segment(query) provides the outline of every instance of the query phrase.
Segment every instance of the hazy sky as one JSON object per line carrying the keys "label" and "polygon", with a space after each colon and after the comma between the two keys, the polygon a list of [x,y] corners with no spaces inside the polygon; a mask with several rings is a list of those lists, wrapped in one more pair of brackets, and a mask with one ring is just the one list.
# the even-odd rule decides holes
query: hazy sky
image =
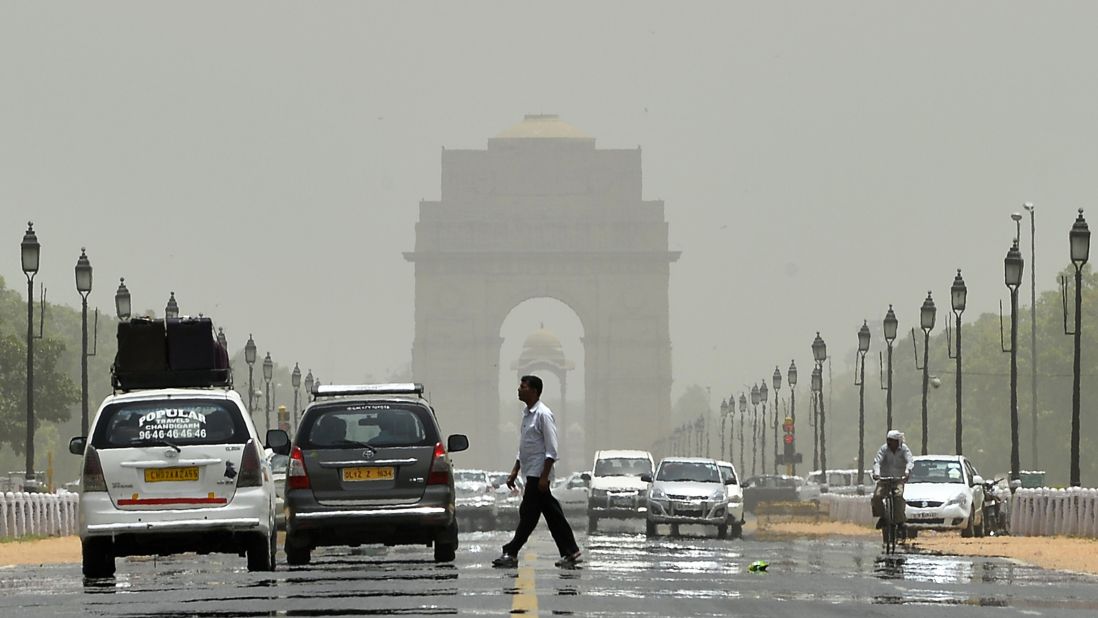
{"label": "hazy sky", "polygon": [[[821,330],[836,354],[853,348],[862,318],[880,319],[891,301],[906,331],[929,288],[944,309],[955,268],[964,268],[972,313],[996,310],[1002,286],[1002,261],[1015,229],[1008,215],[1027,199],[1037,202],[1038,288],[1050,288],[1067,258],[1067,234],[1077,209],[1095,202],[1098,164],[1098,5],[1087,2],[884,3],[804,2],[434,3],[16,3],[0,2],[0,224],[8,244],[0,271],[11,287],[23,286],[17,247],[28,219],[34,219],[43,250],[41,275],[52,301],[78,304],[71,270],[84,244],[96,270],[92,302],[110,311],[119,276],[125,276],[136,307],[162,310],[171,289],[185,312],[212,314],[238,348],[249,334],[279,362],[311,368],[328,381],[384,375],[410,362],[414,269],[400,254],[413,248],[419,199],[439,199],[441,148],[475,149],[528,113],[553,113],[597,138],[598,148],[643,148],[644,198],[665,200],[672,249],[684,252],[671,271],[674,393],[693,383],[712,386],[715,398],[796,359],[807,368],[814,331]],[[505,325],[512,351],[543,317],[526,310]],[[555,327],[569,346],[578,344],[575,319]]]}

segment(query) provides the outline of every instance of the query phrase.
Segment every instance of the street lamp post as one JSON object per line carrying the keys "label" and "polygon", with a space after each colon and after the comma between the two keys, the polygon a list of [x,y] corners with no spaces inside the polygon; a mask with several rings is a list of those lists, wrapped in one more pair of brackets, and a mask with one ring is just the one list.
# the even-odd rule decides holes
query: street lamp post
{"label": "street lamp post", "polygon": [[257,347],[250,333],[249,338],[245,346],[245,360],[249,367],[249,386],[248,390],[249,394],[248,404],[249,408],[249,413],[253,413],[255,405],[254,398],[254,386],[253,382],[254,372],[254,364],[256,361]]}
{"label": "street lamp post", "polygon": [[273,375],[273,362],[268,351],[263,362],[263,374],[266,385],[265,390],[265,403],[266,425],[268,431],[271,427],[271,419],[270,386]]}
{"label": "street lamp post", "polygon": [[757,447],[758,429],[758,404],[760,400],[760,393],[757,385],[753,385],[751,389],[751,400],[753,411],[752,434],[752,477],[756,474]]}
{"label": "street lamp post", "polygon": [[291,373],[291,384],[294,391],[294,403],[292,411],[290,430],[292,430],[296,425],[296,418],[298,413],[299,397],[299,388],[301,384],[301,373],[298,363],[295,362],[295,366]]}
{"label": "street lamp post", "polygon": [[863,325],[858,332],[858,349],[856,361],[860,366],[859,374],[856,383],[859,387],[859,425],[857,477],[858,493],[864,492],[864,435],[865,415],[864,394],[865,358],[870,346],[871,334],[866,320],[863,320]]}
{"label": "street lamp post", "polygon": [[1023,207],[1030,215],[1030,238],[1031,258],[1030,262],[1031,284],[1031,321],[1030,325],[1031,345],[1030,351],[1031,361],[1031,453],[1033,469],[1039,469],[1038,442],[1037,409],[1038,386],[1037,381],[1038,369],[1036,327],[1035,260],[1035,205],[1031,202],[1024,202]]}
{"label": "street lamp post", "polygon": [[822,393],[822,370],[819,365],[814,365],[811,377],[811,384],[810,388],[811,392],[813,437],[813,470],[820,470],[819,445],[819,400]]}
{"label": "street lamp post", "polygon": [[81,366],[81,436],[87,436],[88,424],[88,405],[89,401],[88,384],[88,345],[87,310],[88,305],[87,300],[92,288],[92,267],[83,247],[75,268],[75,277],[77,290],[82,300],[82,343]]}
{"label": "street lamp post", "polygon": [[759,386],[760,402],[762,407],[760,427],[760,473],[766,474],[766,430],[768,422],[767,417],[768,388],[764,379]]}
{"label": "street lamp post", "polygon": [[40,252],[40,246],[33,228],[33,223],[28,221],[28,227],[21,243],[21,267],[27,278],[28,285],[27,352],[27,379],[26,386],[27,392],[25,462],[26,466],[25,477],[25,484],[30,487],[35,485],[34,467],[34,416],[33,409],[34,401],[33,378],[33,343],[35,338],[33,326],[33,280],[39,268]]}
{"label": "street lamp post", "polygon": [[828,488],[827,481],[826,444],[826,413],[823,398],[822,365],[827,359],[827,351],[826,344],[818,332],[811,346],[814,359],[819,370],[819,376],[820,388],[818,396],[820,452],[820,469],[822,473],[823,481],[821,485],[821,492],[826,492]]}
{"label": "street lamp post", "polygon": [[739,454],[740,466],[739,468],[741,476],[746,470],[744,460],[744,427],[747,405],[747,400],[745,395],[742,391],[738,399],[739,405]]}
{"label": "street lamp post", "polygon": [[962,414],[962,352],[961,341],[962,315],[966,307],[967,293],[967,287],[963,279],[960,268],[951,287],[951,303],[955,318],[956,346],[954,356],[956,363],[956,373],[955,388],[956,404],[955,427],[955,450],[957,455],[963,455],[962,440],[963,431]]}
{"label": "street lamp post", "polygon": [[927,296],[920,309],[920,326],[924,334],[923,362],[921,368],[919,365],[914,330],[912,329],[913,348],[915,352],[915,364],[917,369],[921,369],[923,373],[922,386],[922,395],[921,418],[922,426],[921,455],[928,455],[928,392],[929,380],[928,357],[929,335],[935,324],[936,308],[929,290]]}
{"label": "street lamp post", "polygon": [[[795,450],[796,428],[795,395],[795,388],[797,381],[798,374],[795,362],[791,360],[791,363],[787,372],[787,380],[790,390],[790,416],[794,423],[794,448],[793,446],[794,457],[796,454]],[[795,476],[796,474],[796,461],[795,458],[792,462],[788,462],[789,474]]]}
{"label": "street lamp post", "polygon": [[309,369],[305,377],[304,381],[304,385],[307,395],[307,397],[311,397],[314,385],[314,377],[312,373],[311,369]]}
{"label": "street lamp post", "polygon": [[892,430],[893,426],[892,403],[893,379],[893,345],[897,336],[898,322],[891,303],[883,321],[883,335],[886,342],[887,352],[887,380],[885,388],[886,392],[886,424],[888,430]]}
{"label": "street lamp post", "polygon": [[779,440],[778,431],[779,425],[778,418],[779,414],[778,409],[778,395],[781,387],[782,377],[780,370],[776,365],[772,380],[774,398],[772,416],[773,421],[772,428],[774,451],[774,474],[778,474],[778,458]]}
{"label": "street lamp post", "polygon": [[1075,270],[1075,314],[1074,339],[1073,380],[1070,468],[1070,483],[1077,488],[1081,483],[1080,460],[1080,379],[1081,357],[1081,339],[1082,269],[1088,260],[1090,235],[1089,228],[1083,216],[1083,210],[1079,208],[1079,214],[1069,234],[1071,257]]}
{"label": "street lamp post", "polygon": [[1010,402],[1011,442],[1011,470],[1010,474],[1013,488],[1015,482],[1020,480],[1019,431],[1017,392],[1017,316],[1018,290],[1021,284],[1024,262],[1020,252],[1017,239],[1015,239],[1004,260],[1004,281],[1011,293],[1011,346],[1009,351],[1011,356],[1010,367]]}
{"label": "street lamp post", "polygon": [[179,306],[174,295],[174,291],[172,291],[165,308],[165,317],[169,319],[178,318],[180,311]]}
{"label": "street lamp post", "polygon": [[729,411],[727,400],[722,400],[720,407],[721,424],[720,445],[720,456],[721,460],[725,460],[725,446],[726,426],[726,422]]}

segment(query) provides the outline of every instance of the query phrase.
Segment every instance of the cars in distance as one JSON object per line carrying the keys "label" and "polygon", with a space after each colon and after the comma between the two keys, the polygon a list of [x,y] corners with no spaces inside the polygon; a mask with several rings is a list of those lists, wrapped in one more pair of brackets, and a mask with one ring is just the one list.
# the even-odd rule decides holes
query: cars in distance
{"label": "cars in distance", "polygon": [[[827,474],[827,489],[828,493],[847,495],[853,495],[858,493],[858,469],[828,469]],[[818,500],[821,493],[821,486],[823,482],[823,471],[817,470],[810,473],[805,479],[800,491],[800,500]],[[868,494],[873,493],[874,483],[871,476],[873,470],[863,470],[863,491]]]}
{"label": "cars in distance", "polygon": [[648,491],[650,482],[643,479],[645,475],[651,476],[655,467],[651,453],[641,450],[600,450],[595,453],[589,480],[587,507],[588,531],[596,531],[599,519],[622,519],[645,518],[649,507]]}
{"label": "cars in distance", "polygon": [[591,473],[583,472],[574,472],[555,480],[551,487],[552,494],[556,498],[567,515],[581,515],[586,512],[588,505],[588,480]]}
{"label": "cars in distance", "polygon": [[967,457],[947,455],[926,455],[914,457],[912,472],[904,490],[906,525],[909,530],[960,530],[963,537],[984,536],[983,508],[984,494],[983,480]]}
{"label": "cars in distance", "polygon": [[186,552],[221,552],[245,554],[249,571],[274,570],[276,553],[275,488],[263,444],[238,394],[231,390],[187,388],[152,388],[107,396],[90,423],[90,435],[71,439],[69,452],[83,456],[78,529],[82,548],[82,573],[89,578],[113,576],[117,557],[136,555],[167,555]]}
{"label": "cars in distance", "polygon": [[465,469],[463,470],[454,470],[454,482],[456,494],[456,507],[462,530],[491,530],[495,523],[497,510],[495,492],[487,472],[480,470]]}
{"label": "cars in distance", "polygon": [[277,529],[281,530],[285,530],[285,482],[289,459],[287,455],[278,454],[272,451],[268,457],[276,493],[275,507],[276,511],[276,521]]}
{"label": "cars in distance", "polygon": [[396,545],[421,544],[432,547],[435,562],[453,561],[458,545],[458,521],[453,473],[449,454],[469,448],[466,435],[455,434],[443,439],[433,407],[423,398],[422,384],[385,384],[381,385],[323,385],[313,389],[314,400],[303,413],[289,452],[286,498],[287,519],[285,549],[287,563],[297,565],[310,563],[312,550],[321,546]]}
{"label": "cars in distance", "polygon": [[488,475],[494,489],[494,494],[496,501],[496,526],[502,528],[512,528],[518,524],[518,513],[524,489],[524,479],[521,475],[516,478],[516,487],[512,490],[507,486],[506,481],[510,473],[505,471],[490,471]]}
{"label": "cars in distance", "polygon": [[732,538],[742,538],[744,519],[744,513],[743,494],[734,465],[730,462],[718,460],[717,464],[722,476],[722,480],[725,484],[728,501],[727,513],[728,535]]}
{"label": "cars in distance", "polygon": [[646,533],[649,537],[658,536],[660,525],[670,524],[672,534],[677,534],[679,524],[698,524],[716,527],[718,538],[726,538],[728,530],[728,493],[725,486],[728,482],[723,477],[715,460],[705,458],[669,457],[661,460],[655,474],[644,474],[641,479],[651,483],[647,496]]}

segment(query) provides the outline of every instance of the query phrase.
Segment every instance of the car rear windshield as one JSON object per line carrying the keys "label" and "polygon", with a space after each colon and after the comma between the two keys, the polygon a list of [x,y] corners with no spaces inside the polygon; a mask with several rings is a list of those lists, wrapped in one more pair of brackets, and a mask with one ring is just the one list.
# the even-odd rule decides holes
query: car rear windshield
{"label": "car rear windshield", "polygon": [[239,408],[232,401],[205,399],[172,399],[166,400],[120,402],[106,406],[92,434],[92,446],[98,449],[158,446],[168,444],[180,446],[214,444],[242,444],[247,442],[250,436]]}
{"label": "car rear windshield", "polygon": [[599,477],[610,476],[639,476],[643,474],[650,474],[652,471],[652,464],[647,458],[608,458],[596,460],[594,471],[594,475]]}
{"label": "car rear windshield", "polygon": [[440,440],[428,410],[414,404],[388,403],[360,403],[335,404],[313,409],[305,418],[297,436],[297,445],[304,448],[342,448],[366,446],[382,447],[433,446]]}
{"label": "car rear windshield", "polygon": [[914,462],[912,472],[908,483],[955,483],[960,484],[964,483],[961,463],[954,461],[936,461],[925,460]]}
{"label": "car rear windshield", "polygon": [[720,474],[715,465],[707,463],[695,462],[665,462],[660,467],[656,480],[672,482],[708,482],[717,483],[721,482]]}

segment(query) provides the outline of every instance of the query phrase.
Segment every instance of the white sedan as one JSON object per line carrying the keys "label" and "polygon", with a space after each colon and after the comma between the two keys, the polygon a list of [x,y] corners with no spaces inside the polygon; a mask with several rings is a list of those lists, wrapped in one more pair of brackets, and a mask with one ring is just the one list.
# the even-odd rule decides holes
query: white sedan
{"label": "white sedan", "polygon": [[912,473],[904,491],[906,507],[907,528],[915,530],[925,529],[936,530],[960,530],[963,536],[983,536],[984,530],[983,513],[983,480],[965,456],[927,455],[915,457]]}

